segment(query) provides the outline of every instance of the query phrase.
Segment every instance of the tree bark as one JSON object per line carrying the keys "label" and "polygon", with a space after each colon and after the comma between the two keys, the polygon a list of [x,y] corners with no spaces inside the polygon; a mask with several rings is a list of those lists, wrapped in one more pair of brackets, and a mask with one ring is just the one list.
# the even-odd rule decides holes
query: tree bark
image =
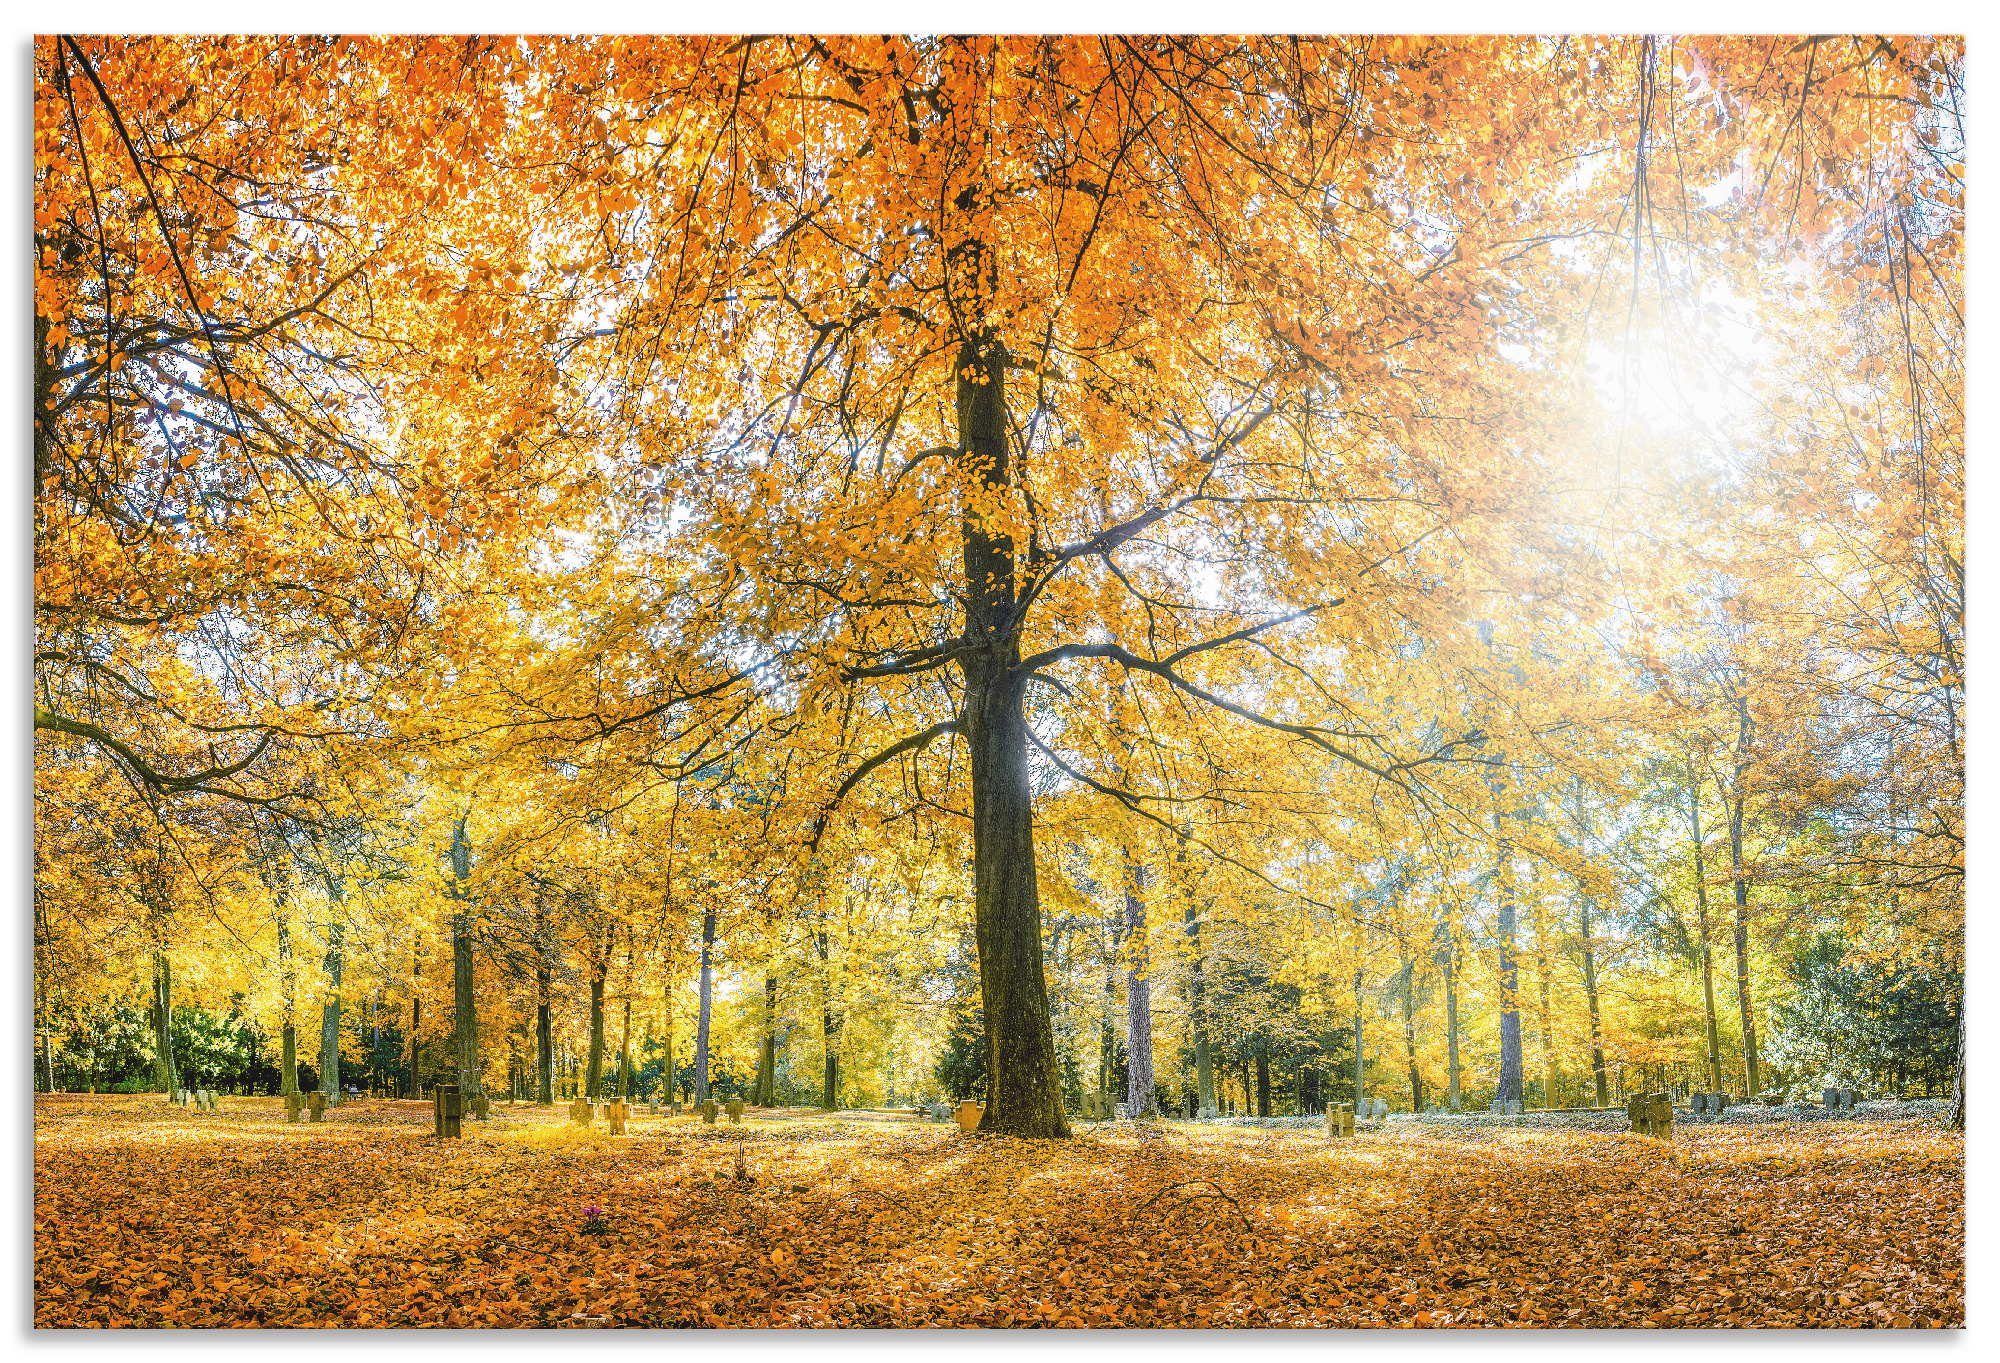
{"label": "tree bark", "polygon": [[482,1093],[481,1079],[482,1069],[477,1018],[468,885],[472,853],[464,815],[454,823],[451,845],[451,861],[454,875],[453,894],[457,907],[452,917],[454,1059],[461,1096],[470,1109],[471,1100]]}
{"label": "tree bark", "polygon": [[704,911],[699,955],[698,1008],[694,1063],[694,1099],[697,1103],[708,1101],[710,1092],[709,1075],[709,1048],[713,998],[712,953],[716,938],[717,916],[715,909],[711,907]]}
{"label": "tree bark", "polygon": [[775,1107],[776,1020],[778,1001],[779,981],[775,974],[767,973],[764,982],[763,1036],[760,1051],[757,1085],[754,1101],[758,1106]]}
{"label": "tree bark", "polygon": [[173,1050],[171,1029],[172,989],[171,962],[165,946],[155,948],[153,955],[152,999],[150,1011],[155,1043],[155,1083],[159,1091],[171,1096],[179,1088],[179,1075]]}
{"label": "tree bark", "polygon": [[1579,896],[1579,932],[1581,944],[1581,960],[1587,1007],[1593,1077],[1597,1106],[1604,1107],[1610,1103],[1607,1065],[1604,1052],[1601,1010],[1594,946],[1590,895]]}
{"label": "tree bark", "polygon": [[1417,973],[1414,961],[1405,960],[1403,964],[1403,1019],[1407,1066],[1412,1099],[1412,1112],[1423,1112],[1424,1089],[1418,1059],[1416,1016]]}
{"label": "tree bark", "polygon": [[1131,1118],[1152,1115],[1157,1110],[1149,971],[1150,964],[1144,868],[1134,865],[1129,847],[1122,850],[1126,881],[1124,904],[1127,980],[1127,1110]]}
{"label": "tree bark", "polygon": [[589,983],[589,1034],[585,1081],[586,1097],[594,1101],[601,1097],[605,1043],[604,997],[605,993],[605,966],[601,959],[592,959]]}
{"label": "tree bark", "polygon": [[[334,923],[328,926],[325,966],[328,977],[328,995],[323,1006],[319,1058],[319,1089],[330,1106],[341,1101],[340,1063],[341,993],[344,971],[344,924]],[[337,890],[333,897],[337,909],[341,897]]]}
{"label": "tree bark", "polygon": [[282,1016],[280,1056],[280,1094],[287,1096],[298,1093],[296,1014],[296,971],[293,955],[288,908],[281,907],[277,930],[277,947],[280,977]]}
{"label": "tree bark", "polygon": [[1260,1038],[1257,1044],[1254,1057],[1256,1086],[1255,1090],[1256,1116],[1270,1117],[1270,1082],[1268,1041]]}
{"label": "tree bark", "polygon": [[551,1003],[552,977],[548,964],[544,961],[538,964],[536,972],[536,995],[537,999],[536,1020],[536,1102],[541,1105],[553,1105],[554,1099],[555,1058],[553,1040]]}
{"label": "tree bark", "polygon": [[826,1111],[837,1111],[839,1076],[838,1050],[840,1025],[835,1003],[830,964],[830,943],[828,934],[823,930],[815,934],[815,944],[821,967],[823,1078],[821,1106]]}
{"label": "tree bark", "polygon": [[[1498,899],[1498,920],[1497,927],[1500,997],[1499,1037],[1500,1041],[1500,1061],[1495,1097],[1498,1102],[1515,1102],[1522,1098],[1523,1076],[1521,1023],[1518,1009],[1517,910],[1513,891],[1511,846],[1503,840],[1496,868],[1496,884]],[[1496,813],[1496,825],[1502,817]]]}
{"label": "tree bark", "polygon": [[[1020,619],[1014,543],[970,507],[962,519],[963,564],[967,588],[962,733],[970,752],[974,857],[974,917],[989,1054],[990,1096],[980,1130],[1025,1137],[1068,1137],[1046,988],[1027,755],[1029,743],[1022,702],[1026,679],[1020,667]],[[962,345],[957,358],[956,404],[962,465],[997,502],[1012,493],[1005,394],[1006,354],[997,337],[984,333]],[[984,254],[975,244],[969,253],[976,271]]]}
{"label": "tree bark", "polygon": [[1188,999],[1193,1041],[1198,1116],[1211,1117],[1217,1114],[1214,1083],[1213,1059],[1207,1019],[1203,959],[1200,943],[1200,919],[1196,909],[1191,902],[1185,912],[1185,925],[1191,952],[1189,974]]}
{"label": "tree bark", "polygon": [[1440,921],[1440,932],[1443,939],[1439,957],[1446,1006],[1447,1084],[1446,1104],[1450,1111],[1459,1111],[1462,1105],[1462,1068],[1460,1045],[1456,942],[1448,924]]}
{"label": "tree bark", "polygon": [[1693,854],[1698,938],[1698,954],[1703,988],[1708,1075],[1711,1091],[1721,1092],[1722,1084],[1718,1015],[1715,993],[1705,853],[1700,817],[1699,783],[1693,779],[1691,766],[1688,793],[1689,814]]}

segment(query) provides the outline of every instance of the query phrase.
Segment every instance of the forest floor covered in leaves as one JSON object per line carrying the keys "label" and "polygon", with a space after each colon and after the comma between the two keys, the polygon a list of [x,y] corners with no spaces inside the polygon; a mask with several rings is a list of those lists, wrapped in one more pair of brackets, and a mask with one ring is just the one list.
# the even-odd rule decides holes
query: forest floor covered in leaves
{"label": "forest floor covered in leaves", "polygon": [[1963,1323],[1963,1140],[1930,1117],[1684,1127],[1671,1144],[1614,1132],[1395,1123],[1334,1142],[1318,1132],[1161,1123],[1087,1125],[1067,1144],[962,1136],[953,1126],[865,1115],[751,1114],[740,1128],[635,1112],[625,1137],[567,1125],[562,1109],[502,1106],[458,1142],[432,1139],[428,1103],[355,1102],[330,1111],[323,1125],[287,1125],[278,1099],[224,1098],[220,1112],[183,1111],[154,1096],[56,1096],[36,1100],[35,1316],[38,1326],[1317,1326],[1955,1326]]}

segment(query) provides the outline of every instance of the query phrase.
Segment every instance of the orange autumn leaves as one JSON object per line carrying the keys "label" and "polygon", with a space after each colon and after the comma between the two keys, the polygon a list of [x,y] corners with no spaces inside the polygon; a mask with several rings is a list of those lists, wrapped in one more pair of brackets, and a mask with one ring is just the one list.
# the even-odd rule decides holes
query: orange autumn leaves
{"label": "orange autumn leaves", "polygon": [[422,1104],[359,1104],[335,1110],[324,1127],[285,1127],[276,1100],[227,1100],[220,1114],[186,1114],[149,1098],[43,1098],[37,1121],[37,1324],[495,1326],[1466,1326],[1470,1325],[1949,1326],[1963,1321],[1962,1142],[1919,1121],[1685,1128],[1672,1145],[1617,1133],[1396,1125],[1335,1144],[1315,1131],[1105,1126],[1067,1145],[972,1138],[912,1120],[753,1115],[740,1130],[637,1115],[626,1139],[566,1131],[559,1114],[507,1107],[457,1145],[428,1140]]}

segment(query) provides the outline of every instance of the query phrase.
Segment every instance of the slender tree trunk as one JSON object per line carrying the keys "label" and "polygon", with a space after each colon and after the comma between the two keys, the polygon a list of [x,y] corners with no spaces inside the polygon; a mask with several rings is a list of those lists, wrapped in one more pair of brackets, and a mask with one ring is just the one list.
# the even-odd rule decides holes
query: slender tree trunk
{"label": "slender tree trunk", "polygon": [[1539,1023],[1543,1068],[1543,1106],[1548,1109],[1558,1107],[1559,1078],[1557,1068],[1557,1054],[1554,1035],[1551,986],[1552,966],[1545,898],[1537,884],[1531,901],[1536,949]]}
{"label": "slender tree trunk", "polygon": [[630,970],[628,965],[626,990],[622,1003],[621,1043],[618,1060],[617,1095],[621,1100],[628,1100],[631,1095],[632,1068],[630,1047],[632,1020],[632,1003],[630,987]]}
{"label": "slender tree trunk", "polygon": [[1440,927],[1443,938],[1439,959],[1446,1006],[1447,1086],[1446,1104],[1450,1111],[1459,1111],[1462,1105],[1462,1065],[1460,1053],[1460,1038],[1456,943],[1448,925],[1441,922]]}
{"label": "slender tree trunk", "polygon": [[704,911],[699,955],[698,1008],[694,1063],[694,1102],[708,1102],[710,1094],[709,1071],[709,1051],[713,998],[712,953],[716,937],[717,917],[715,909],[711,907]]}
{"label": "slender tree trunk", "polygon": [[555,1055],[552,1021],[553,971],[551,929],[546,896],[538,880],[534,885],[533,947],[535,955],[535,1034],[536,1102],[540,1105],[552,1105],[555,1100]]}
{"label": "slender tree trunk", "polygon": [[[344,973],[344,924],[334,923],[328,927],[325,963],[328,979],[328,995],[323,1006],[319,1061],[319,1088],[330,1106],[341,1101],[340,1053],[341,1033],[341,991]],[[339,906],[340,894],[334,894],[336,911]]]}
{"label": "slender tree trunk", "polygon": [[281,907],[281,916],[277,925],[277,947],[280,978],[282,1017],[280,1053],[280,1093],[287,1096],[298,1093],[296,1014],[296,971],[293,954],[288,910]]}
{"label": "slender tree trunk", "polygon": [[1102,1008],[1099,1016],[1098,1075],[1098,1092],[1107,1106],[1114,1100],[1114,1083],[1117,1049],[1117,990],[1122,918],[1108,918],[1105,925],[1104,940],[1104,969],[1102,985]]}
{"label": "slender tree trunk", "polygon": [[1358,1110],[1365,1097],[1365,1038],[1363,1012],[1363,972],[1358,967],[1353,974],[1352,1022],[1353,1060],[1351,1080],[1352,1098]]}
{"label": "slender tree trunk", "polygon": [[[1957,1041],[1951,1100],[1948,1112],[1948,1122],[1952,1129],[1962,1132],[1966,1129],[1966,1087],[1965,1064],[1966,1042],[1966,1015],[1969,1005],[1969,998],[1962,997],[1957,1032]],[[1927,1077],[1926,1086],[1928,1092],[1930,1082]],[[1901,1097],[1900,1088],[1897,1096]]]}
{"label": "slender tree trunk", "polygon": [[1417,1005],[1417,973],[1414,961],[1404,960],[1403,968],[1402,1006],[1407,1067],[1411,1092],[1413,1112],[1422,1112],[1424,1105],[1424,1091],[1418,1056],[1416,1019]]}
{"label": "slender tree trunk", "polygon": [[1706,865],[1700,806],[1699,783],[1692,778],[1692,763],[1687,793],[1693,857],[1698,940],[1698,956],[1703,989],[1708,1081],[1714,1093],[1722,1090],[1718,1013],[1716,1004]]}
{"label": "slender tree trunk", "polygon": [[821,1107],[828,1111],[838,1110],[838,1072],[839,1020],[835,1006],[833,983],[830,964],[830,943],[828,934],[823,930],[815,933],[815,945],[821,968],[823,1075]]}
{"label": "slender tree trunk", "polygon": [[170,1096],[179,1088],[179,1075],[172,1044],[172,973],[170,957],[163,945],[155,949],[153,956],[152,1002],[150,1011],[154,1035],[155,1057],[155,1084],[160,1091]]}
{"label": "slender tree trunk", "polygon": [[602,960],[592,959],[589,983],[589,1035],[586,1072],[586,1097],[594,1101],[602,1098],[603,1066],[605,1050],[605,1028],[604,1005],[606,968]]}
{"label": "slender tree trunk", "polygon": [[1185,926],[1190,945],[1188,1000],[1193,1042],[1198,1116],[1211,1117],[1218,1113],[1215,1098],[1213,1059],[1207,1019],[1203,958],[1200,943],[1200,923],[1198,911],[1190,902],[1185,912]]}
{"label": "slender tree trunk", "polygon": [[1593,1079],[1597,1105],[1602,1108],[1610,1103],[1608,1076],[1604,1049],[1600,999],[1594,945],[1591,898],[1585,893],[1579,897],[1579,933],[1581,945],[1581,960],[1587,1007]]}
{"label": "slender tree trunk", "polygon": [[457,906],[451,920],[453,963],[453,1035],[457,1081],[466,1104],[483,1092],[471,933],[472,929],[468,885],[472,852],[464,815],[454,823],[450,854],[454,875],[453,896]]}
{"label": "slender tree trunk", "polygon": [[777,1045],[776,1028],[779,982],[775,974],[767,973],[764,982],[763,1032],[759,1060],[759,1069],[754,1100],[757,1105],[766,1107],[775,1106],[775,1069]]}
{"label": "slender tree trunk", "polygon": [[1256,1047],[1254,1059],[1256,1086],[1255,1090],[1256,1116],[1270,1117],[1270,1082],[1268,1042],[1260,1038]]}
{"label": "slender tree trunk", "polygon": [[1749,887],[1742,850],[1743,798],[1739,775],[1739,783],[1731,804],[1729,832],[1732,882],[1735,905],[1734,932],[1736,987],[1743,1046],[1747,1096],[1753,1096],[1762,1089],[1750,972],[1750,919],[1748,899]]}
{"label": "slender tree trunk", "polygon": [[[1046,987],[1028,768],[1028,733],[1021,706],[1026,679],[1020,668],[1020,614],[1013,540],[982,515],[968,513],[961,523],[966,600],[963,710],[959,723],[969,751],[973,824],[975,929],[989,1054],[990,1097],[980,1130],[1026,1137],[1068,1136]],[[960,463],[994,498],[1005,500],[1012,488],[1005,394],[1006,353],[996,337],[986,334],[965,343],[958,354],[956,393]],[[962,250],[975,277],[991,267],[981,245],[970,241]]]}
{"label": "slender tree trunk", "polygon": [[542,1105],[552,1105],[554,1101],[555,1071],[555,1054],[553,1040],[551,999],[552,987],[552,973],[545,958],[538,962],[536,973],[536,1101]]}
{"label": "slender tree trunk", "polygon": [[1151,996],[1145,870],[1133,862],[1129,847],[1122,850],[1126,881],[1124,907],[1127,977],[1127,1113],[1134,1118],[1155,1114],[1156,1108]]}
{"label": "slender tree trunk", "polygon": [[410,954],[410,1097],[422,1097],[424,1078],[422,1043],[417,1037],[424,1026],[424,952],[413,950]]}
{"label": "slender tree trunk", "polygon": [[1502,841],[1496,873],[1498,900],[1498,922],[1497,926],[1500,997],[1500,1064],[1495,1096],[1496,1102],[1517,1102],[1522,1099],[1523,1079],[1522,1034],[1518,1007],[1517,908],[1514,895],[1511,846]]}

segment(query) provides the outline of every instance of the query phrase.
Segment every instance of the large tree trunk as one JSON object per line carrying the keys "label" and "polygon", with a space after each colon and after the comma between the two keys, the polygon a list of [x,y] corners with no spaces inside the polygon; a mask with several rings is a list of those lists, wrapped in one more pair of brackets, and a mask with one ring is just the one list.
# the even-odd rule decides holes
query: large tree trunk
{"label": "large tree trunk", "polygon": [[[989,1055],[990,1094],[980,1130],[1026,1137],[1068,1136],[1045,981],[1025,723],[1014,543],[970,508],[962,521],[963,562],[967,590],[962,731],[969,750],[974,849],[974,918]],[[963,345],[958,355],[956,390],[960,461],[997,500],[1011,490],[1005,396],[1005,350],[991,335]],[[971,251],[975,271],[981,254],[975,245]]]}
{"label": "large tree trunk", "polygon": [[[340,1062],[341,1022],[341,991],[344,973],[344,924],[334,923],[328,927],[325,963],[328,979],[328,994],[323,1006],[319,1058],[319,1088],[330,1106],[341,1100]],[[334,897],[337,909],[340,897],[337,892]]]}
{"label": "large tree trunk", "polygon": [[1203,959],[1200,944],[1200,920],[1196,909],[1191,902],[1185,912],[1185,924],[1190,946],[1188,1001],[1193,1040],[1198,1116],[1214,1117],[1217,1112],[1214,1083],[1213,1061],[1206,1009]]}
{"label": "large tree trunk", "polygon": [[699,954],[698,1007],[694,1063],[694,1102],[704,1102],[709,1100],[709,1047],[713,999],[712,952],[716,937],[717,915],[714,907],[704,910]]}
{"label": "large tree trunk", "polygon": [[1155,1079],[1149,970],[1150,963],[1144,869],[1133,862],[1129,847],[1123,850],[1126,882],[1124,902],[1127,978],[1127,1111],[1133,1118],[1150,1115],[1156,1111]]}
{"label": "large tree trunk", "polygon": [[1255,1069],[1255,1092],[1256,1114],[1259,1118],[1271,1116],[1270,1092],[1269,1047],[1267,1039],[1259,1038],[1255,1051],[1254,1061]]}
{"label": "large tree trunk", "polygon": [[179,1075],[173,1050],[171,1029],[172,1013],[172,975],[170,958],[165,946],[157,947],[153,954],[152,1000],[149,1012],[154,1035],[154,1080],[158,1090],[170,1096],[179,1088]]}
{"label": "large tree trunk", "polygon": [[453,962],[453,1030],[455,1067],[462,1098],[470,1110],[472,1099],[482,1094],[481,1079],[482,1072],[475,995],[468,882],[472,853],[464,815],[454,823],[451,850],[456,908],[451,921]]}

